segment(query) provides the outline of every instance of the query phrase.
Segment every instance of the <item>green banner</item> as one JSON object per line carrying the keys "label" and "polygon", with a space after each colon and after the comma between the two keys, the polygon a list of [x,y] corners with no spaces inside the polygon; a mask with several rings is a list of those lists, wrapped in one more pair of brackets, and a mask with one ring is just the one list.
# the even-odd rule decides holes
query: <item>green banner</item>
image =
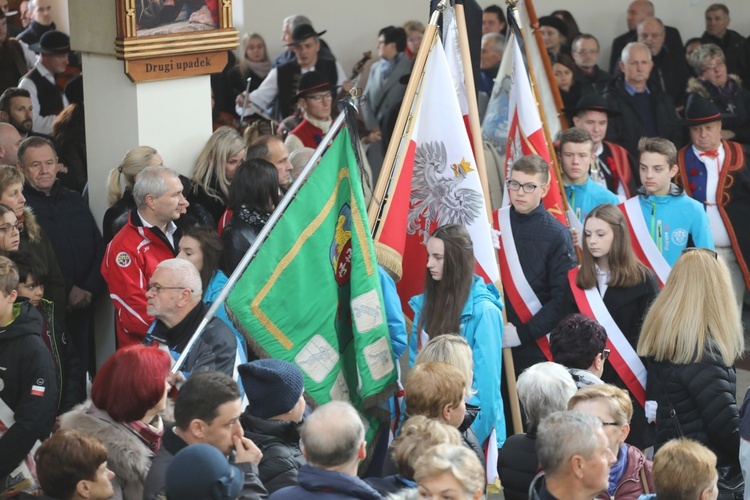
{"label": "green banner", "polygon": [[267,238],[228,297],[226,304],[235,323],[247,338],[256,355],[286,360],[299,366],[305,377],[305,391],[318,406],[332,400],[348,400],[362,413],[369,416],[368,440],[371,444],[378,425],[374,415],[388,416],[378,405],[392,394],[396,378],[396,367],[391,348],[378,271],[357,164],[348,131],[345,127],[340,132]]}

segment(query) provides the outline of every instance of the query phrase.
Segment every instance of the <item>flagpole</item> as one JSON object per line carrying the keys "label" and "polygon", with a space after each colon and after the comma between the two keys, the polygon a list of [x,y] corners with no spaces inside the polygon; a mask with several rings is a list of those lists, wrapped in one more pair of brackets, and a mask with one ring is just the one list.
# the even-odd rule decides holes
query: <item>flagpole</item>
{"label": "flagpole", "polygon": [[[540,46],[541,57],[545,68],[545,72],[552,94],[561,124],[562,130],[566,130],[569,125],[566,116],[561,111],[564,105],[562,99],[556,80],[554,78],[554,73],[549,56],[545,50],[541,50],[544,45],[540,31],[534,29],[533,34],[536,39],[538,48]],[[530,22],[532,26],[538,25],[538,19],[533,6],[532,0],[525,0],[526,7]],[[515,1],[513,5],[515,10]]]}
{"label": "flagpole", "polygon": [[345,107],[344,112],[340,113],[298,177],[294,181],[273,212],[266,223],[229,278],[227,282],[206,313],[177,360],[171,368],[171,373],[177,373],[184,363],[192,348],[209,322],[215,315],[219,308],[223,306],[227,297],[249,264],[268,235],[314,169],[327,147],[346,120],[348,114],[356,112],[357,108],[351,95],[343,101]]}
{"label": "flagpole", "polygon": [[408,142],[407,123],[412,115],[412,110],[416,100],[417,90],[422,79],[428,55],[434,43],[437,32],[437,22],[440,14],[447,8],[448,0],[441,0],[432,14],[424,34],[401,105],[388,147],[382,165],[386,168],[382,168],[373,193],[372,200],[368,209],[368,217],[372,234],[375,235],[380,222],[382,213],[388,200],[385,196],[389,192],[391,183],[395,180],[394,175],[403,165],[404,155],[398,153],[404,150],[404,145]]}
{"label": "flagpole", "polygon": [[476,164],[486,204],[488,220],[492,223],[489,189],[481,132],[476,94],[466,21],[464,5],[458,3],[454,6],[458,31],[458,39],[460,49],[467,97],[469,121],[472,145]]}
{"label": "flagpole", "polygon": [[[570,222],[568,216],[569,205],[564,190],[561,174],[561,170],[549,131],[547,124],[546,115],[543,106],[542,106],[534,70],[529,58],[528,47],[524,44],[524,49],[527,61],[530,61],[527,65],[532,90],[534,94],[538,111],[542,122],[542,128],[552,164],[552,169],[557,181],[566,217],[568,228],[570,228]],[[522,33],[523,29],[517,7],[517,0],[506,0],[506,2],[512,9],[517,26]],[[556,88],[556,83],[553,89],[553,95]],[[545,54],[541,54],[544,61]],[[538,42],[541,40],[539,36]]]}

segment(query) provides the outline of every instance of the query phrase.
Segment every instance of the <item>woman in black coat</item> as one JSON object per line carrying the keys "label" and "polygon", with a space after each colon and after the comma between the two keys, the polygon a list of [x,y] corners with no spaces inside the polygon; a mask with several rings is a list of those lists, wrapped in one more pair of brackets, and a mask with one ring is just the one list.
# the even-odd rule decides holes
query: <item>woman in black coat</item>
{"label": "woman in black coat", "polygon": [[740,473],[738,456],[740,442],[738,408],[736,402],[736,381],[735,360],[744,353],[743,331],[728,269],[713,250],[687,248],[676,262],[660,295],[654,302],[645,319],[638,345],[638,354],[648,358],[648,396],[656,401],[656,450],[668,440],[684,436],[702,443],[716,454],[721,486],[722,479],[737,477]]}
{"label": "woman in black coat", "polygon": [[230,187],[227,206],[233,213],[221,236],[224,247],[221,263],[221,268],[227,276],[231,275],[246,252],[251,246],[267,221],[280,200],[280,193],[277,169],[273,164],[265,160],[257,158],[244,162],[239,168]]}
{"label": "woman in black coat", "polygon": [[[608,312],[632,348],[636,349],[642,322],[651,303],[660,291],[653,272],[640,263],[632,249],[628,227],[622,212],[612,204],[603,204],[591,211],[585,220],[583,237],[582,262],[578,270],[571,271],[571,277],[564,302],[564,316],[581,311],[581,307],[576,300],[576,296],[580,297],[580,290],[597,290]],[[642,449],[649,446],[644,408],[631,394],[634,410],[628,443]],[[602,380],[627,390],[626,385],[610,363],[605,363]],[[601,323],[603,318],[593,318]],[[609,337],[614,332],[608,331]]]}

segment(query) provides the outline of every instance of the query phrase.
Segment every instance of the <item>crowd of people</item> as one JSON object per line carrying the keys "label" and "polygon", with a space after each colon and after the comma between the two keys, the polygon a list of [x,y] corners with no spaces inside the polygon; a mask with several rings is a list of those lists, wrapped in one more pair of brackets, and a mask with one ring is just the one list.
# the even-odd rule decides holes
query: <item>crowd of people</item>
{"label": "crowd of people", "polygon": [[[366,197],[378,177],[425,28],[418,20],[378,30],[376,61],[367,56],[348,74],[308,17],[294,14],[281,22],[285,51],[272,59],[260,34],[246,33],[224,72],[211,76],[214,128],[188,176],[177,173],[154,147],[133,145],[108,175],[108,209],[100,225],[89,208],[81,69],[67,35],[55,29],[50,0],[30,0],[15,14],[0,0],[0,497],[43,496],[56,499],[483,498],[499,482],[506,499],[690,499],[743,498],[745,476],[750,473],[750,398],[738,406],[734,363],[745,351],[741,317],[750,280],[750,174],[746,157],[750,140],[750,40],[731,29],[728,7],[714,3],[705,10],[706,32],[684,42],[678,29],[662,24],[649,0],[634,0],[627,8],[627,32],[612,40],[612,61],[599,67],[599,42],[564,9],[539,18],[538,26],[571,126],[555,138],[562,194],[570,207],[568,228],[547,211],[543,202],[552,187],[550,165],[537,154],[515,159],[494,187],[507,198],[496,200],[502,291],[477,275],[473,240],[463,224],[435,225],[424,245],[427,270],[423,293],[407,298],[410,332],[399,307],[386,307],[394,363],[407,352],[402,391],[394,394],[377,443],[366,443],[366,423],[349,402],[334,401],[311,408],[305,393],[306,377],[295,363],[258,357],[251,333],[236,326],[228,309],[221,306],[193,345],[190,338],[332,124],[335,98],[357,82],[363,91],[360,131]],[[492,93],[509,30],[502,8],[492,5],[483,10],[478,94]],[[116,350],[97,371],[93,350],[95,305],[108,297],[114,307]],[[400,302],[393,279],[380,268],[384,300]],[[514,426],[514,401],[520,402],[522,429]],[[503,347],[512,353],[513,371],[506,368]]]}

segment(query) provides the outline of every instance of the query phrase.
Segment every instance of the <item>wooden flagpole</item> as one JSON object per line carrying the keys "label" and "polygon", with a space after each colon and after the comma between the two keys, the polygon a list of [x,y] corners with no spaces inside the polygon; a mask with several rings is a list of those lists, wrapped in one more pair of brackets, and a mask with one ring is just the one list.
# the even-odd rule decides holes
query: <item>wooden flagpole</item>
{"label": "wooden flagpole", "polygon": [[368,213],[371,232],[375,236],[382,216],[383,210],[388,201],[386,197],[389,191],[390,184],[397,181],[395,174],[400,171],[404,160],[405,147],[410,139],[410,134],[407,128],[407,124],[412,115],[412,111],[416,102],[416,93],[422,78],[429,53],[437,35],[437,24],[438,18],[447,5],[447,0],[441,0],[431,17],[424,34],[401,105],[393,132],[383,162],[381,171],[374,190]]}
{"label": "wooden flagpole", "polygon": [[[485,199],[485,204],[490,225],[492,225],[492,217],[488,178],[487,177],[477,102],[470,53],[464,6],[456,2],[455,11],[459,37],[459,42],[468,104],[471,138],[477,167]],[[511,348],[503,348],[502,352],[504,369],[509,397],[513,428],[515,433],[523,433],[523,426],[519,401],[517,392],[514,363]],[[499,280],[496,285],[501,295],[503,294],[502,284]],[[503,309],[503,319],[507,323],[506,313]],[[497,262],[497,253],[495,257]]]}

